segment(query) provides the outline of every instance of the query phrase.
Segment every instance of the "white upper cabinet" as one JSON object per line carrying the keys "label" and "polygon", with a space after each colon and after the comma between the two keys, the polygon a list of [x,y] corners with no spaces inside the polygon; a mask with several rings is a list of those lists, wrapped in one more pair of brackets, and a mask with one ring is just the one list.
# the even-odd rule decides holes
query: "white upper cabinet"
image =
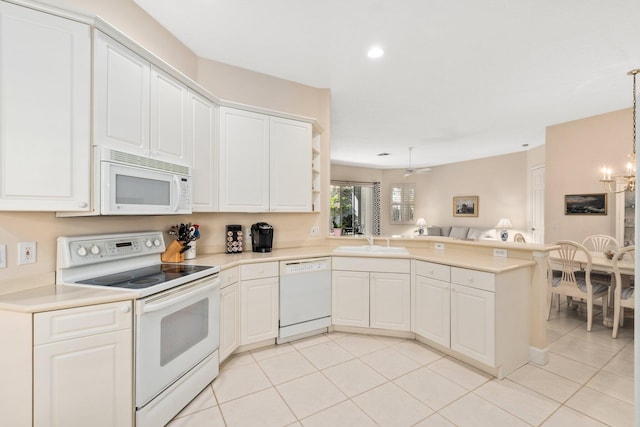
{"label": "white upper cabinet", "polygon": [[89,209],[90,195],[90,104],[91,42],[89,25],[0,1],[0,210],[76,211]]}
{"label": "white upper cabinet", "polygon": [[195,92],[189,91],[189,102],[191,123],[188,127],[188,139],[192,147],[193,163],[192,161],[193,189],[192,208],[193,212],[202,211],[218,211],[218,198],[219,184],[218,175],[219,164],[217,106],[207,99]]}
{"label": "white upper cabinet", "polygon": [[312,128],[310,123],[303,122],[277,117],[270,117],[270,210],[278,212],[311,212],[312,186]]}
{"label": "white upper cabinet", "polygon": [[288,119],[227,107],[220,107],[220,210],[231,212],[310,212],[312,208],[312,127],[310,123]]}
{"label": "white upper cabinet", "polygon": [[191,166],[192,156],[187,132],[189,99],[187,86],[160,70],[132,51],[99,31],[95,31],[94,44],[94,144],[108,146],[115,149],[174,163]]}
{"label": "white upper cabinet", "polygon": [[269,116],[257,113],[225,107],[220,107],[220,145],[219,149],[220,157],[220,211],[235,212],[265,212],[269,210]]}

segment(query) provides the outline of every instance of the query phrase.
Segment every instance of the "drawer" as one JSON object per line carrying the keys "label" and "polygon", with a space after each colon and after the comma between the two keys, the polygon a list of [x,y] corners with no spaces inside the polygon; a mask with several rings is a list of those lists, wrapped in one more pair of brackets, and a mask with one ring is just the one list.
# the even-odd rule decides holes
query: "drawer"
{"label": "drawer", "polygon": [[495,274],[486,272],[455,267],[451,267],[451,283],[459,284],[488,291],[495,292]]}
{"label": "drawer", "polygon": [[119,330],[132,328],[132,301],[122,301],[113,303],[93,305],[39,313],[34,314],[34,345],[38,345],[66,340]]}
{"label": "drawer", "polygon": [[279,264],[276,260],[276,262],[267,262],[248,264],[240,266],[240,279],[245,280],[269,277],[279,277]]}
{"label": "drawer", "polygon": [[451,267],[447,265],[421,261],[416,261],[416,273],[417,275],[442,281],[447,282],[451,282]]}
{"label": "drawer", "polygon": [[333,257],[332,262],[332,270],[353,271],[379,272],[398,273],[411,273],[411,264],[409,259],[376,258],[354,257]]}
{"label": "drawer", "polygon": [[239,281],[239,267],[233,267],[228,269],[223,270],[219,273],[220,285],[221,289],[234,283]]}

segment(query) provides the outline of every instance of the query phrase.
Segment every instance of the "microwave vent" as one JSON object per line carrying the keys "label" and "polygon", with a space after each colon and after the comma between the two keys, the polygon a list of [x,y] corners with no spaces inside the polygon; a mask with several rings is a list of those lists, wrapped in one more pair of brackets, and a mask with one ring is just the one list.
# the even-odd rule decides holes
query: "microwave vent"
{"label": "microwave vent", "polygon": [[150,158],[122,152],[110,149],[109,160],[120,163],[125,164],[138,166],[156,170],[188,175],[190,174],[189,167],[166,162]]}

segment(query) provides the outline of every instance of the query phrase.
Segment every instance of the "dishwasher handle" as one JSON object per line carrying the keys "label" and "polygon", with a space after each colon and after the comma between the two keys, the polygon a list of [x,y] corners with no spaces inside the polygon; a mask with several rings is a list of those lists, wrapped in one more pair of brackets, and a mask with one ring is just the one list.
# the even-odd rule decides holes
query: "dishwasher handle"
{"label": "dishwasher handle", "polygon": [[293,274],[307,273],[321,271],[331,270],[331,259],[326,257],[324,258],[317,258],[286,261],[280,261],[280,274],[281,276]]}

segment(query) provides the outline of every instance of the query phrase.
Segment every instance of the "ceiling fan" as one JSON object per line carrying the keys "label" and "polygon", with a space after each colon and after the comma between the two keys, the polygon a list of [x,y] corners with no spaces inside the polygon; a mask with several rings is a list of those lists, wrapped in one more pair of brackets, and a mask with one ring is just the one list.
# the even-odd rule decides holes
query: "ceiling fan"
{"label": "ceiling fan", "polygon": [[413,174],[425,174],[432,170],[428,167],[420,168],[414,168],[412,167],[411,156],[412,151],[414,147],[409,147],[409,167],[405,169],[405,172],[404,177],[409,176]]}

